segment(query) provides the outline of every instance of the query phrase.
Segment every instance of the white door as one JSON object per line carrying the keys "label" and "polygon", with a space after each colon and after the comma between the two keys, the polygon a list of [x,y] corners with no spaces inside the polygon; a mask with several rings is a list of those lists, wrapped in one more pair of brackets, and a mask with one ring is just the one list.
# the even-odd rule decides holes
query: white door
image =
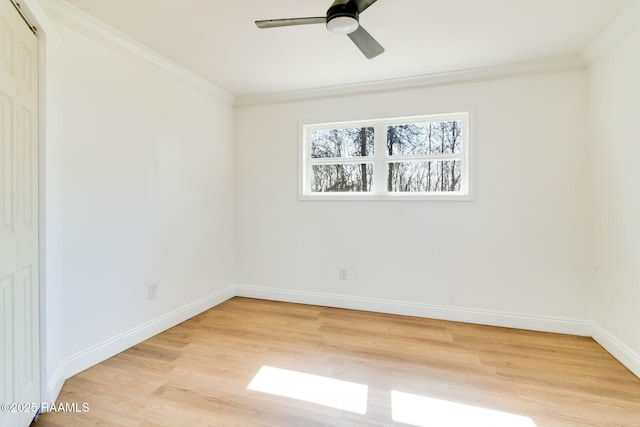
{"label": "white door", "polygon": [[20,427],[29,425],[35,414],[31,405],[40,402],[39,381],[38,273],[38,134],[37,39],[9,0],[0,0],[0,401],[3,405],[0,415],[0,427]]}

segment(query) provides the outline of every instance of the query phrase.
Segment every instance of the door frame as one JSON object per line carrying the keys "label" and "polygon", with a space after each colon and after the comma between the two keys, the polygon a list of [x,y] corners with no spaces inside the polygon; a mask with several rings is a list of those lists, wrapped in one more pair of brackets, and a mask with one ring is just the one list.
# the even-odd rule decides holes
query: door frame
{"label": "door frame", "polygon": [[39,318],[39,351],[40,373],[40,403],[48,402],[59,393],[59,389],[55,394],[51,393],[48,380],[51,375],[47,371],[47,336],[46,261],[45,240],[46,230],[46,134],[46,103],[44,102],[46,93],[46,67],[47,47],[46,38],[47,28],[51,27],[37,0],[7,0],[14,4],[28,25],[35,27],[38,44],[38,187],[38,263],[39,273],[38,278]]}

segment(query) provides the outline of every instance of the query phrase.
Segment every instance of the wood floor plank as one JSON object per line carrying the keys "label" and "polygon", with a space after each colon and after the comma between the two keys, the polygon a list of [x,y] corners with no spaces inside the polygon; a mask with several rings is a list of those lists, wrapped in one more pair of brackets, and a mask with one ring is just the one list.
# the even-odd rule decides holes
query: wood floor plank
{"label": "wood floor plank", "polygon": [[[474,424],[481,425],[483,415],[500,414],[529,422],[526,427],[585,426],[640,426],[640,380],[590,338],[392,315],[242,298],[233,299],[129,349],[67,380],[59,397],[59,402],[89,403],[90,410],[85,413],[47,413],[38,418],[35,427],[82,426],[306,426],[409,425],[394,422],[400,406],[393,403],[393,396],[412,396],[420,401],[455,409],[450,413],[451,419],[468,410],[477,415]],[[264,366],[366,386],[366,410],[364,414],[250,389],[249,385]],[[424,415],[413,420],[413,425],[440,425]]]}

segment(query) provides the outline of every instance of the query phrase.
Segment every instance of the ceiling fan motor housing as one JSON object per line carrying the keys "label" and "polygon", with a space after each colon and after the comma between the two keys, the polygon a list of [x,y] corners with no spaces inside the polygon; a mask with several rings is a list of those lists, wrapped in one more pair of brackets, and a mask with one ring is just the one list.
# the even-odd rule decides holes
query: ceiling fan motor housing
{"label": "ceiling fan motor housing", "polygon": [[339,34],[348,34],[356,30],[359,24],[359,16],[357,7],[353,2],[350,1],[342,3],[336,2],[327,10],[327,28],[332,32]]}

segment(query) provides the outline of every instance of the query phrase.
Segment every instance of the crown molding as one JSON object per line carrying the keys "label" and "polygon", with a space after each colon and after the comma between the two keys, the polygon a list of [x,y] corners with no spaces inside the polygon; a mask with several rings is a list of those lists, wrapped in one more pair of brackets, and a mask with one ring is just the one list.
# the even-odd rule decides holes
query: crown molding
{"label": "crown molding", "polygon": [[76,30],[98,42],[105,44],[116,49],[135,56],[175,76],[197,88],[228,104],[234,104],[235,96],[204,78],[192,72],[150,49],[70,4],[62,0],[47,0],[40,3],[44,11],[50,18]]}
{"label": "crown molding", "polygon": [[605,53],[618,41],[636,29],[640,29],[640,0],[636,0],[594,40],[581,52],[581,57],[589,64],[595,61]]}
{"label": "crown molding", "polygon": [[292,102],[351,95],[361,95],[399,90],[424,88],[483,81],[522,75],[577,70],[583,70],[587,67],[582,58],[576,55],[535,61],[509,64],[482,68],[477,68],[403,78],[321,88],[295,91],[255,95],[237,96],[235,103],[235,107],[241,107],[265,104]]}

